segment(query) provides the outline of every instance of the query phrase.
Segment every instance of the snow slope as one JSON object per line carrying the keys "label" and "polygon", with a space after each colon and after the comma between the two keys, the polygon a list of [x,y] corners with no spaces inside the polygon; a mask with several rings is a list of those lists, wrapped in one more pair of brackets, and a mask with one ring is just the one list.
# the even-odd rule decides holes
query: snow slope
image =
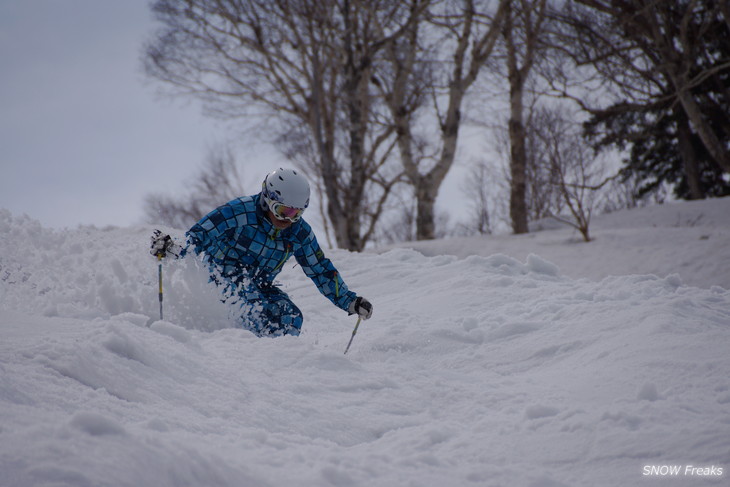
{"label": "snow slope", "polygon": [[730,197],[710,200],[672,203],[596,216],[592,220],[590,231],[593,241],[586,246],[578,232],[551,219],[532,225],[541,231],[519,236],[507,235],[450,239],[446,241],[413,242],[400,245],[412,248],[426,255],[440,255],[445,253],[459,256],[478,255],[488,256],[499,252],[522,261],[533,252],[558,265],[564,274],[571,277],[582,277],[598,280],[610,275],[653,274],[663,277],[678,272],[686,284],[701,287],[717,285],[730,289]]}
{"label": "snow slope", "polygon": [[[596,243],[574,244],[564,230],[540,232],[531,237],[501,237],[428,243],[429,257],[410,249],[395,249],[379,254],[328,253],[352,289],[374,301],[375,317],[361,325],[348,355],[342,355],[356,321],[328,303],[298,268],[288,264],[280,280],[306,316],[303,335],[263,340],[236,328],[194,259],[164,265],[166,321],[158,321],[157,264],[146,252],[151,228],[48,230],[31,219],[0,212],[0,486],[529,486],[728,485],[730,462],[730,294],[716,270],[727,269],[730,199],[678,205],[683,214],[704,215],[696,224],[673,226],[674,219],[657,208],[607,216],[595,222]],[[561,252],[570,257],[569,270],[584,269],[590,279],[573,277],[550,261]],[[518,258],[488,251],[491,244],[517,251],[528,250],[535,241],[534,251]],[[656,268],[621,274],[621,258]],[[697,268],[688,273],[676,256],[697,252]],[[638,259],[642,245],[652,246],[652,259]],[[685,245],[710,245],[703,254]]]}

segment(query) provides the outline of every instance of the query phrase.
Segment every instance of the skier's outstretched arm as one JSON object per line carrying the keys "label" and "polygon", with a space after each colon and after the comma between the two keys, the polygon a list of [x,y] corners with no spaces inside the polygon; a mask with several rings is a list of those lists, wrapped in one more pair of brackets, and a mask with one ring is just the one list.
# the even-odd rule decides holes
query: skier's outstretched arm
{"label": "skier's outstretched arm", "polygon": [[301,230],[306,234],[300,235],[302,244],[295,253],[295,257],[307,276],[311,278],[321,293],[335,305],[351,314],[357,314],[364,319],[371,318],[373,308],[372,304],[349,289],[332,262],[326,258],[311,229],[306,227]]}

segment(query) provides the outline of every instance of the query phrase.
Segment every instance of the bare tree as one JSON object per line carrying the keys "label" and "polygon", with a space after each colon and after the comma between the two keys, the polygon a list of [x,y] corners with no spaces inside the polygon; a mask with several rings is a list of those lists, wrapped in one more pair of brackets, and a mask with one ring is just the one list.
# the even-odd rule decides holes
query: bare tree
{"label": "bare tree", "polygon": [[551,184],[555,187],[571,216],[567,218],[558,212],[552,213],[552,217],[571,226],[579,231],[586,242],[591,240],[589,229],[598,190],[614,178],[604,179],[602,165],[600,161],[581,135],[581,126],[574,121],[575,117],[570,115],[565,110],[544,108],[537,111],[532,127],[540,142],[541,149],[549,165],[551,176]]}
{"label": "bare tree", "polygon": [[[547,109],[540,104],[540,97],[532,87],[525,92],[526,98],[524,120],[524,141],[526,162],[525,173],[525,201],[528,223],[550,217],[555,214],[561,214],[565,205],[562,196],[554,183],[554,177],[548,152],[545,149],[541,134],[544,117],[540,114]],[[499,220],[512,228],[512,219],[510,215],[510,197],[513,185],[511,138],[507,121],[507,117],[497,117],[492,123],[484,124],[491,134],[491,142],[499,164],[499,169],[489,181],[491,190],[499,193],[499,197],[492,200],[492,213],[499,215]]]}
{"label": "bare tree", "polygon": [[244,194],[244,190],[240,173],[234,157],[230,148],[211,149],[205,162],[198,173],[193,177],[188,185],[188,190],[178,197],[158,194],[150,194],[145,197],[145,219],[150,223],[161,224],[180,229],[187,229],[209,212],[224,202],[231,200]]}
{"label": "bare tree", "polygon": [[[398,148],[405,175],[414,188],[417,204],[416,239],[434,239],[436,234],[435,204],[439,189],[455,160],[464,100],[494,48],[508,0],[499,0],[495,12],[488,8],[495,2],[474,0],[462,0],[443,2],[429,2],[428,23],[413,24],[406,33],[384,51],[389,77],[380,84],[396,130]],[[433,105],[432,111],[427,111],[425,104],[429,99]],[[435,126],[436,130],[425,128]]]}
{"label": "bare tree", "polygon": [[316,187],[323,189],[324,209],[338,245],[353,250],[361,250],[371,235],[391,190],[400,179],[400,172],[390,169],[394,130],[392,124],[383,123],[370,84],[376,55],[392,40],[403,34],[421,14],[419,1],[396,2],[384,0],[155,0],[153,10],[164,27],[148,46],[145,59],[148,74],[167,83],[177,93],[200,98],[212,114],[233,118],[257,116],[261,120],[275,120],[270,126],[277,131],[279,145],[312,176],[317,178]]}
{"label": "bare tree", "polygon": [[524,104],[525,88],[530,72],[536,61],[542,47],[541,40],[543,33],[543,26],[546,21],[546,0],[519,0],[509,3],[502,32],[505,44],[507,71],[509,86],[510,112],[509,129],[511,153],[510,161],[511,175],[510,212],[513,232],[517,234],[528,232],[527,182],[527,169],[528,165],[525,141]]}

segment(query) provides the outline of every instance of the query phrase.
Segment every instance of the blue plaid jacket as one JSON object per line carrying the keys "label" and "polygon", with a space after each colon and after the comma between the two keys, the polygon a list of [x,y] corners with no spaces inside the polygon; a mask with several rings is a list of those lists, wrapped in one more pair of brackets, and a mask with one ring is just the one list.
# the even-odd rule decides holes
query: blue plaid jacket
{"label": "blue plaid jacket", "polygon": [[260,202],[261,194],[231,200],[214,210],[204,217],[188,231],[188,250],[192,247],[196,254],[204,253],[207,260],[219,268],[223,276],[238,284],[246,277],[259,286],[274,286],[273,282],[287,260],[293,255],[307,276],[311,278],[321,293],[337,306],[346,311],[356,296],[346,285],[330,260],[325,257],[309,224],[302,219],[283,230],[276,229],[266,216]]}

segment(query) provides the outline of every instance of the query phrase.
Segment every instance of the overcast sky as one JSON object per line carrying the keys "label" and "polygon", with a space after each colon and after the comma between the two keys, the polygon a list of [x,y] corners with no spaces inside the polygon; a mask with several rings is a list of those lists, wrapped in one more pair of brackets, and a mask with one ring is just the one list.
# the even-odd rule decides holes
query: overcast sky
{"label": "overcast sky", "polygon": [[140,57],[143,44],[155,27],[146,0],[0,0],[0,208],[8,209],[16,216],[26,213],[46,226],[69,227],[84,224],[128,226],[143,220],[142,198],[150,192],[179,190],[184,180],[191,177],[205,158],[208,148],[231,137],[220,123],[202,116],[199,105],[161,99],[155,91],[161,86],[152,82],[142,74]]}

